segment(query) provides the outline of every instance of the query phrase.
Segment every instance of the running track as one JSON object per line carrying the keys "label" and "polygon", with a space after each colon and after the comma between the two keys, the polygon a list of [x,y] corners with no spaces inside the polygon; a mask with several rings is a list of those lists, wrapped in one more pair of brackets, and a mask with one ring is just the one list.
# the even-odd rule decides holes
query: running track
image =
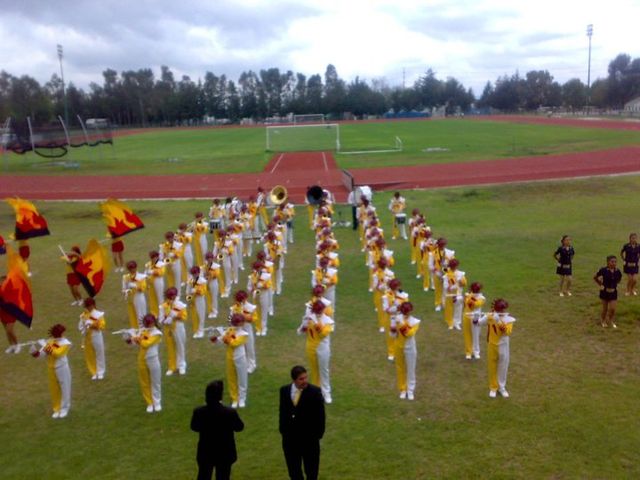
{"label": "running track", "polygon": [[[288,152],[275,155],[262,173],[221,175],[131,176],[36,176],[1,175],[0,180],[0,197],[19,196],[35,200],[99,200],[111,197],[124,199],[185,198],[209,198],[235,195],[243,199],[255,193],[257,187],[262,186],[268,190],[276,185],[283,185],[288,189],[290,197],[295,203],[303,203],[307,188],[312,185],[320,185],[333,191],[338,201],[345,201],[348,193],[343,175],[330,152]],[[369,185],[375,190],[427,188],[506,183],[632,173],[640,173],[640,146],[580,153],[481,161],[466,163],[425,165],[368,169],[354,169],[350,171],[357,185]],[[488,117],[487,120],[572,125],[590,128],[611,128],[640,130],[640,122],[616,122],[530,117]]]}

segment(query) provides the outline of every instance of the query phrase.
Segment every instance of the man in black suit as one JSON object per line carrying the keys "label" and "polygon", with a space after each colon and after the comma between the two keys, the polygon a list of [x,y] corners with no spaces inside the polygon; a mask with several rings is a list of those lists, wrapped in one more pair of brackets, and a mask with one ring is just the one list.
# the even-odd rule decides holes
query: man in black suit
{"label": "man in black suit", "polygon": [[198,480],[211,480],[214,467],[216,471],[216,480],[229,480],[232,464],[237,460],[237,456],[234,433],[242,431],[244,426],[236,410],[222,405],[223,383],[220,379],[207,384],[205,395],[206,405],[194,409],[191,422],[191,429],[199,434],[199,439],[197,453],[197,460],[199,469]]}
{"label": "man in black suit", "polygon": [[320,440],[323,436],[325,429],[325,417],[324,400],[320,388],[308,383],[308,375],[306,369],[301,366],[294,366],[291,371],[292,383],[280,388],[280,402],[279,429],[282,436],[282,444],[289,475],[292,480],[303,480],[302,465],[304,461],[304,470],[307,480],[316,480],[318,476],[320,455]]}

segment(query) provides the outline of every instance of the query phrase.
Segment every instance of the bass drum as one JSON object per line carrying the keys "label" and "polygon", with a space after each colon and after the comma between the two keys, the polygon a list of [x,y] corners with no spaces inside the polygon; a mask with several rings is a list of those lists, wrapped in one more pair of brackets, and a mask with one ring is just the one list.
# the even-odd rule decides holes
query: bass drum
{"label": "bass drum", "polygon": [[370,186],[359,186],[357,187],[356,188],[356,200],[359,202],[362,197],[364,197],[371,202],[372,198],[373,192]]}

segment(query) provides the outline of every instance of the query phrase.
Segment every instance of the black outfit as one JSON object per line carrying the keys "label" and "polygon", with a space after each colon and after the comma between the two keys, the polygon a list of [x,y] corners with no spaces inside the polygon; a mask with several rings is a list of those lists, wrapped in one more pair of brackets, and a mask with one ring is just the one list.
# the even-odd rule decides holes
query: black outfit
{"label": "black outfit", "polygon": [[617,300],[617,286],[622,278],[622,274],[619,269],[616,268],[613,272],[606,267],[602,267],[597,273],[596,278],[601,276],[603,284],[599,296],[600,299],[608,301]]}
{"label": "black outfit", "polygon": [[623,247],[621,251],[621,257],[623,258],[624,262],[623,270],[625,274],[638,274],[639,270],[640,248],[640,244],[633,245],[630,243],[626,243]]}
{"label": "black outfit", "polygon": [[234,436],[234,432],[239,432],[243,430],[244,424],[235,410],[224,406],[218,402],[214,402],[194,409],[191,422],[191,429],[199,434],[199,439],[196,458],[199,465],[198,480],[211,480],[214,466],[216,470],[216,480],[230,479],[231,465],[237,460],[237,454]]}
{"label": "black outfit", "polygon": [[556,274],[566,276],[572,275],[572,259],[574,255],[574,251],[573,247],[565,247],[561,245],[558,248],[555,253],[555,256],[559,257],[558,260],[559,264],[556,269]]}
{"label": "black outfit", "polygon": [[282,436],[282,444],[289,475],[292,480],[303,480],[302,463],[304,463],[304,470],[307,480],[314,480],[318,478],[320,451],[320,442],[325,430],[325,415],[324,400],[320,388],[310,384],[302,391],[298,403],[294,407],[291,395],[291,383],[280,388],[280,400],[279,429]]}

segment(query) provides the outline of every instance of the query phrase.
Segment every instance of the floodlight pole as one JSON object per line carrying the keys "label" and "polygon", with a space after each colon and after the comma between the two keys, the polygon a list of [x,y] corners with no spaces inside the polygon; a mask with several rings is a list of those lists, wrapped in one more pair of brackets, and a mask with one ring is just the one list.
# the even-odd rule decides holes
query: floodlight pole
{"label": "floodlight pole", "polygon": [[588,73],[587,96],[587,116],[589,113],[590,103],[591,99],[590,82],[591,56],[591,43],[593,32],[593,24],[589,24],[587,27],[587,35],[589,39],[588,65]]}
{"label": "floodlight pole", "polygon": [[67,99],[64,78],[62,61],[63,57],[63,47],[60,43],[57,46],[57,52],[59,60],[61,76],[63,97],[64,111],[65,124],[69,125],[68,110]]}

